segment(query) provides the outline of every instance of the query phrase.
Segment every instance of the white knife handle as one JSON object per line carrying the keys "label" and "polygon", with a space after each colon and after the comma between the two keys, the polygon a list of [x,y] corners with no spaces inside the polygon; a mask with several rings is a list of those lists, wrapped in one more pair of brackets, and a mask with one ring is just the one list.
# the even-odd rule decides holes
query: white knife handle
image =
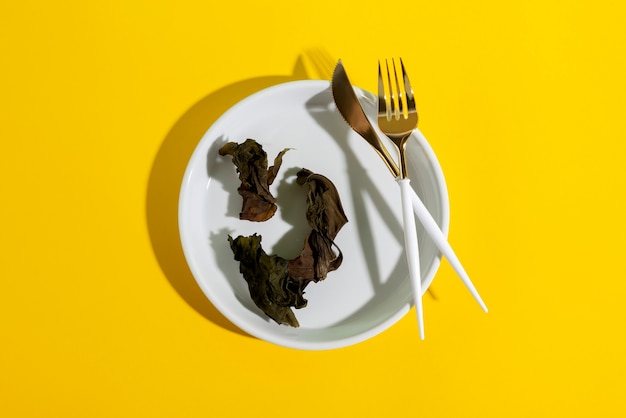
{"label": "white knife handle", "polygon": [[438,225],[413,188],[411,188],[413,211],[423,226],[426,232],[431,238],[437,247],[448,260],[451,265],[475,299],[484,311],[489,312],[486,306],[455,253]]}
{"label": "white knife handle", "polygon": [[410,277],[412,282],[412,286],[415,306],[417,315],[420,338],[424,341],[424,327],[422,301],[421,274],[420,270],[419,255],[416,226],[412,206],[412,191],[415,192],[410,185],[410,180],[398,178],[397,181],[400,187],[401,191],[405,246]]}

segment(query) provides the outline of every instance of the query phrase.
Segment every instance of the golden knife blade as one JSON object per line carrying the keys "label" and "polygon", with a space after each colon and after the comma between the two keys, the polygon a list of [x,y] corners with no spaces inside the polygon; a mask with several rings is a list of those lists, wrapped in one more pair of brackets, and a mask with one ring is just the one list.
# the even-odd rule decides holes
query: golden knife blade
{"label": "golden knife blade", "polygon": [[392,158],[374,129],[371,123],[365,114],[342,64],[341,60],[339,60],[333,73],[332,80],[332,91],[335,103],[340,113],[353,130],[363,137],[376,151],[381,157],[395,178],[401,174],[398,166]]}

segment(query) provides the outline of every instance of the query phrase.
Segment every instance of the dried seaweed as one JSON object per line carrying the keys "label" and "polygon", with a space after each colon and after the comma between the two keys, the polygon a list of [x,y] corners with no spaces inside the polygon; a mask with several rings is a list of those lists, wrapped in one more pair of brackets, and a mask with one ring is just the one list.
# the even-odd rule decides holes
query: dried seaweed
{"label": "dried seaweed", "polygon": [[[255,304],[277,323],[298,327],[299,325],[291,307],[298,309],[307,306],[307,300],[303,297],[306,286],[311,282],[317,282],[326,278],[328,273],[339,268],[343,260],[341,250],[335,245],[334,240],[339,231],[348,221],[343,209],[339,195],[333,183],[327,178],[303,168],[297,175],[297,183],[308,187],[306,218],[312,229],[305,239],[303,249],[299,256],[292,260],[287,260],[279,256],[266,254],[261,245],[261,236],[256,234],[247,237],[241,236],[236,238],[228,237],[235,259],[240,262],[240,271],[248,284],[251,297]],[[337,255],[333,249],[337,248]]]}
{"label": "dried seaweed", "polygon": [[[297,184],[308,186],[306,219],[312,230],[305,239],[304,248],[299,256],[295,259],[290,261],[289,266],[290,273],[293,278],[302,282],[305,287],[310,281],[317,282],[326,278],[328,272],[336,270],[341,265],[343,258],[341,250],[333,243],[338,232],[348,221],[343,209],[339,195],[333,183],[327,178],[319,174],[314,173],[306,169],[301,169],[297,175]],[[337,247],[338,255],[333,251],[333,247]]]}
{"label": "dried seaweed", "polygon": [[289,287],[290,279],[288,269],[288,261],[276,255],[267,255],[261,246],[261,236],[256,234],[247,237],[241,236],[234,239],[230,236],[228,237],[235,260],[240,261],[240,271],[247,283],[252,300],[268,316],[279,324],[286,324],[297,328],[299,324],[290,306],[300,308],[306,306],[307,301],[303,297],[303,291],[295,290]]}
{"label": "dried seaweed", "polygon": [[240,214],[240,219],[258,222],[262,222],[271,218],[277,210],[276,200],[269,189],[277,175],[282,163],[282,157],[289,149],[282,150],[275,159],[273,166],[268,168],[267,155],[260,144],[253,139],[249,138],[241,144],[233,142],[228,142],[219,149],[219,155],[231,155],[239,175],[240,185],[237,190],[243,199],[242,208]]}

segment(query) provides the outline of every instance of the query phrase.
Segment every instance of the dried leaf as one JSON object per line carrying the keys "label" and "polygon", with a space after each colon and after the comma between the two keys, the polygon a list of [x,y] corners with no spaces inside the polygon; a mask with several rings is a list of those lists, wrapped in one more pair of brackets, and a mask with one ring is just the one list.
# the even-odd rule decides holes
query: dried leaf
{"label": "dried leaf", "polygon": [[239,236],[235,239],[228,237],[235,260],[240,261],[240,271],[247,282],[251,297],[255,304],[271,318],[279,324],[285,324],[295,327],[300,326],[290,306],[300,308],[306,306],[307,301],[303,297],[303,290],[290,284],[288,268],[288,261],[278,256],[272,255],[267,255],[261,246],[261,235],[254,234],[248,237]]}
{"label": "dried leaf", "polygon": [[[240,236],[235,239],[228,237],[235,259],[240,262],[240,271],[247,282],[251,297],[255,304],[277,323],[298,327],[298,322],[291,307],[302,308],[308,303],[304,296],[304,290],[309,283],[325,279],[328,273],[335,270],[341,265],[343,258],[341,251],[335,244],[334,240],[338,232],[348,221],[343,210],[339,195],[333,183],[323,176],[302,168],[298,174],[297,180],[298,184],[308,186],[307,197],[307,220],[312,229],[305,239],[303,250],[298,257],[292,260],[287,260],[279,256],[266,254],[261,245],[261,236],[256,234],[246,237]],[[337,248],[338,254],[332,248]]]}
{"label": "dried leaf", "polygon": [[[301,169],[297,175],[297,182],[301,185],[307,185],[309,189],[307,195],[307,211],[306,215],[308,223],[314,229],[306,236],[304,249],[298,257],[290,262],[289,267],[291,275],[296,279],[304,282],[304,286],[311,281],[317,282],[326,278],[328,272],[336,270],[342,264],[343,256],[341,250],[335,245],[334,240],[338,232],[348,221],[342,206],[340,198],[335,186],[329,179],[319,174],[314,173],[306,169]],[[337,248],[338,254],[333,251],[333,247]]]}
{"label": "dried leaf", "polygon": [[260,144],[249,138],[241,144],[230,142],[221,147],[219,151],[220,156],[231,155],[238,172],[241,184],[237,190],[243,199],[240,219],[261,222],[265,221],[271,218],[277,210],[276,201],[269,188],[276,177],[282,163],[282,157],[289,149],[282,150],[274,160],[274,165],[268,169],[267,155]]}

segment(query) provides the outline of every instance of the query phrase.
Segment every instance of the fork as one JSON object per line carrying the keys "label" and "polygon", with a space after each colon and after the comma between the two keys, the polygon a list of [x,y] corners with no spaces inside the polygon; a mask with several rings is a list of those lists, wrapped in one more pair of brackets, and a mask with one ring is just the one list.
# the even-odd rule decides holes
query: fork
{"label": "fork", "polygon": [[[441,252],[448,260],[474,298],[485,312],[489,310],[483,301],[448,241],[441,232],[438,225],[418,196],[409,189],[407,166],[406,165],[405,147],[412,133],[417,128],[418,116],[412,88],[402,60],[400,58],[400,63],[404,88],[404,93],[400,88],[396,69],[393,61],[394,76],[395,86],[392,82],[387,61],[385,62],[387,87],[390,97],[385,96],[385,86],[381,71],[380,60],[378,68],[379,96],[378,124],[381,130],[398,148],[401,164],[398,181],[401,186],[404,200],[406,195],[411,194],[414,213],[418,218],[427,233]],[[408,216],[403,212],[403,217]]]}
{"label": "fork", "polygon": [[379,60],[378,67],[378,125],[380,129],[394,144],[398,151],[400,162],[400,175],[396,178],[401,190],[401,200],[404,228],[404,236],[407,259],[411,280],[420,336],[424,340],[424,328],[419,250],[416,227],[413,212],[412,195],[406,160],[406,145],[413,131],[417,128],[418,118],[413,92],[401,58],[400,60],[404,89],[400,89],[395,61],[392,61],[394,84],[392,80],[388,62],[385,61],[386,76],[384,81]]}

